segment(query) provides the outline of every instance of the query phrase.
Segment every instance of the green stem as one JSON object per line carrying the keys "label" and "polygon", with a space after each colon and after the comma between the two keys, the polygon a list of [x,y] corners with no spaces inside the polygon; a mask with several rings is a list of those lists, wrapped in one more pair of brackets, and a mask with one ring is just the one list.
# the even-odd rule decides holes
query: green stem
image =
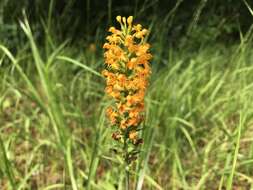
{"label": "green stem", "polygon": [[10,163],[7,157],[7,154],[5,149],[4,144],[1,138],[1,135],[0,138],[0,159],[2,155],[2,157],[4,166],[4,169],[11,185],[11,189],[14,189],[12,190],[16,189],[15,186],[15,184],[14,177],[12,169],[10,165]]}
{"label": "green stem", "polygon": [[128,165],[126,163],[125,172],[126,172],[125,175],[126,175],[125,178],[126,190],[130,190],[130,182],[129,177],[130,177],[128,169]]}
{"label": "green stem", "polygon": [[125,137],[124,142],[124,147],[123,147],[125,155],[124,161],[125,161],[124,167],[125,171],[125,188],[126,186],[125,190],[130,190],[130,180],[129,165],[129,158],[128,147],[127,140]]}

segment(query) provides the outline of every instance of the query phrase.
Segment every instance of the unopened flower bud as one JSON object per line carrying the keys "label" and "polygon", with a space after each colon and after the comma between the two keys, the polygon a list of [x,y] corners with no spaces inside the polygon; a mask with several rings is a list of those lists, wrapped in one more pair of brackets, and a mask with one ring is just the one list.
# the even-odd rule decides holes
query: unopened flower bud
{"label": "unopened flower bud", "polygon": [[131,26],[132,25],[133,17],[134,16],[129,16],[127,19],[128,26],[129,24]]}
{"label": "unopened flower bud", "polygon": [[126,24],[126,17],[123,17],[122,19],[124,24]]}
{"label": "unopened flower bud", "polygon": [[117,16],[116,19],[120,24],[121,22],[121,16]]}

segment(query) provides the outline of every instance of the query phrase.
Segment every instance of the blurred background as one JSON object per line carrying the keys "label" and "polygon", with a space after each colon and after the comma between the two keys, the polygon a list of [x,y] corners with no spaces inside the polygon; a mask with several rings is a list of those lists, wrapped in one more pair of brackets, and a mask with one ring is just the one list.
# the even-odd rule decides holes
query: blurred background
{"label": "blurred background", "polygon": [[250,6],[251,2],[232,0],[221,1],[217,0],[189,0],[191,1],[180,0],[176,1],[158,0],[153,1],[145,0],[114,1],[112,0],[95,1],[87,0],[64,0],[60,1],[54,0],[21,0],[17,1],[13,0],[1,0],[0,12],[1,34],[1,41],[13,46],[22,42],[23,36],[18,23],[23,17],[23,11],[25,11],[31,26],[36,32],[36,37],[42,40],[45,35],[44,28],[48,26],[48,32],[55,37],[54,39],[61,42],[67,39],[74,43],[85,44],[103,40],[106,30],[110,25],[115,24],[115,17],[118,15],[127,16],[132,14],[137,22],[141,22],[144,25],[152,27],[152,41],[163,41],[163,45],[177,47],[184,45],[185,41],[190,40],[194,50],[200,47],[204,44],[217,43],[230,44],[240,41],[240,32],[245,33],[250,27],[252,18],[249,10],[246,6]]}
{"label": "blurred background", "polygon": [[127,16],[134,15],[134,23],[139,23],[150,30],[149,41],[153,58],[151,62],[152,73],[145,103],[146,115],[141,134],[144,141],[138,160],[132,169],[131,189],[142,190],[248,190],[253,189],[253,96],[252,53],[253,25],[253,2],[248,0],[84,0],[0,0],[0,190],[45,190],[54,189],[77,190],[81,189],[102,190],[123,190],[124,171],[121,167],[121,160],[114,150],[115,144],[111,137],[112,132],[104,113],[110,101],[104,94],[105,81],[100,74],[104,66],[103,51],[102,47],[110,26],[119,27],[115,19],[116,15]]}

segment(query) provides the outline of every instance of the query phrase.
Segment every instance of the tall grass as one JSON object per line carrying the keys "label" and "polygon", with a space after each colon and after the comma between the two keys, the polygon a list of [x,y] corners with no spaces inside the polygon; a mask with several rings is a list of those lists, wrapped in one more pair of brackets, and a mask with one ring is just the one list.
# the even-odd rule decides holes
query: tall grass
{"label": "tall grass", "polygon": [[[20,28],[26,37],[24,46],[18,46],[16,52],[2,43],[0,45],[0,164],[0,189],[39,189],[43,190],[56,189],[92,189],[107,190],[124,189],[123,184],[124,174],[116,169],[122,160],[110,149],[111,145],[110,129],[104,115],[104,109],[108,103],[104,95],[104,82],[100,74],[103,58],[98,45],[94,48],[81,46],[73,47],[67,39],[65,43],[58,43],[53,30],[50,10],[48,20],[43,22],[46,35],[42,43],[36,37],[34,29],[25,18],[20,20]],[[157,20],[155,16],[151,23],[153,47],[152,52],[155,56],[152,63],[153,71],[151,81],[146,100],[146,118],[143,133],[144,143],[134,173],[134,181],[131,187],[136,190],[147,189],[183,189],[187,190],[224,189],[253,189],[252,171],[253,165],[252,120],[253,109],[252,84],[252,27],[245,35],[241,32],[241,41],[228,48],[220,44],[209,46],[204,44],[202,49],[191,52],[184,50],[173,49],[166,44],[168,28],[162,26],[170,27],[182,1],[178,1],[173,10],[170,11],[160,26],[161,30],[157,29]],[[202,1],[198,8],[193,16],[193,22],[189,30],[194,31],[206,1]],[[144,12],[153,2],[147,1],[141,8],[137,0],[135,15],[140,14],[137,10]],[[111,12],[111,5],[112,1],[108,1],[107,11]],[[53,0],[49,9],[53,11]]]}

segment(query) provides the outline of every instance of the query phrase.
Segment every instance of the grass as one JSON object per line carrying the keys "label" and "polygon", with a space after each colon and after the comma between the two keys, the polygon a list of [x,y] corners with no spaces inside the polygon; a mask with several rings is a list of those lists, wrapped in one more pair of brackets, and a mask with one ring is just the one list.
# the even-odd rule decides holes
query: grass
{"label": "grass", "polygon": [[[50,15],[45,28],[46,34],[44,46],[38,42],[26,18],[20,24],[26,37],[26,45],[18,47],[17,52],[13,53],[6,45],[0,43],[0,161],[0,188],[5,189],[37,189],[41,190],[58,189],[124,190],[124,169],[120,166],[123,162],[118,155],[111,149],[114,145],[111,137],[111,130],[105,117],[105,108],[109,103],[103,92],[104,86],[104,81],[100,74],[103,63],[103,59],[100,46],[95,44],[86,48],[80,47],[72,47],[68,41],[58,45],[54,40],[51,29],[51,17]],[[175,50],[168,47],[164,48],[166,28],[159,32],[155,32],[154,20],[149,27],[153,32],[153,50],[154,58],[152,62],[153,71],[146,99],[146,115],[143,133],[144,143],[137,163],[131,176],[131,187],[136,190],[147,189],[200,190],[211,189],[253,189],[253,145],[252,141],[253,127],[252,116],[253,112],[252,89],[252,51],[251,46],[252,34],[251,30],[245,35],[241,34],[241,42],[228,48],[220,44],[212,46],[205,46],[197,51]],[[206,1],[201,2],[189,30],[193,30]],[[178,3],[166,19],[173,18],[180,0]],[[111,1],[108,1],[108,12],[111,12]]]}

